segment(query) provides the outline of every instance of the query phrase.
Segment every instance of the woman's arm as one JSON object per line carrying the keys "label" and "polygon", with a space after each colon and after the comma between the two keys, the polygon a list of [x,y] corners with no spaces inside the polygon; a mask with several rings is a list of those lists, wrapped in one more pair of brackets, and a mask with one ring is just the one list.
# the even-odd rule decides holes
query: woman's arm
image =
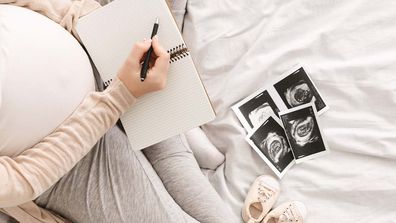
{"label": "woman's arm", "polygon": [[102,135],[118,120],[119,116],[129,108],[134,103],[136,99],[119,79],[115,78],[111,85],[104,92],[93,92],[88,94],[78,108],[74,111],[70,117],[66,120],[53,132],[36,145],[14,158],[4,156],[0,157],[0,207],[8,207],[17,205],[34,199],[57,181],[75,165],[93,146]]}
{"label": "woman's arm", "polygon": [[[169,67],[169,55],[159,43],[158,37],[156,36],[152,39],[136,43],[111,85],[104,92],[93,92],[88,94],[78,108],[52,133],[43,139],[37,144],[16,157],[0,156],[0,208],[15,206],[34,199],[57,181],[75,165],[93,146],[108,129],[113,126],[120,116],[124,112],[136,101],[135,97],[139,97],[145,94],[163,89],[166,84],[167,74]],[[140,81],[141,59],[152,44],[156,58],[154,62],[154,66],[150,68],[150,73],[144,82]]]}

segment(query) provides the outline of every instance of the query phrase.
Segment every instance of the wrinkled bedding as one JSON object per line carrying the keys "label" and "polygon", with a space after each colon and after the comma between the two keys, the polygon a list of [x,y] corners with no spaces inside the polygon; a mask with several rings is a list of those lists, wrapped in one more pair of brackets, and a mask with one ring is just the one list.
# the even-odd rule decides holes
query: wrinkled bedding
{"label": "wrinkled bedding", "polygon": [[323,133],[331,150],[330,154],[292,167],[281,181],[282,191],[278,204],[288,200],[299,200],[306,204],[309,212],[307,223],[396,222],[396,53],[396,1],[352,0],[348,1],[308,0],[277,1],[273,0],[229,0],[215,1],[188,0],[183,36],[191,50],[197,66],[217,114],[216,120],[202,127],[205,133],[218,150],[225,155],[226,161],[215,170],[207,173],[211,183],[238,216],[250,185],[258,175],[273,173],[244,140],[245,131],[229,107],[298,63],[303,65],[330,106],[330,110],[320,117]]}

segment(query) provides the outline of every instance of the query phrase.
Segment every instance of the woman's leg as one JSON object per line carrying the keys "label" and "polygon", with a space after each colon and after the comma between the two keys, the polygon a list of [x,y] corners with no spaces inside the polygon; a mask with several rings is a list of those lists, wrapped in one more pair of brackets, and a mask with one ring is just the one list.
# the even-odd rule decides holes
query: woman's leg
{"label": "woman's leg", "polygon": [[185,139],[179,135],[142,150],[162,180],[166,188],[171,195],[180,206],[185,211],[194,218],[203,223],[225,223],[238,222],[237,218],[233,214],[228,206],[222,200],[207,179],[202,173]]}
{"label": "woman's leg", "polygon": [[44,207],[54,211],[76,223],[125,222],[143,222],[147,223],[162,222],[166,223],[181,222],[197,222],[188,215],[179,207],[168,193],[150,164],[141,152],[133,152],[124,133],[121,132],[118,126],[114,126],[95,146],[89,154],[83,159],[65,176],[55,185],[49,190],[36,199],[36,203]]}

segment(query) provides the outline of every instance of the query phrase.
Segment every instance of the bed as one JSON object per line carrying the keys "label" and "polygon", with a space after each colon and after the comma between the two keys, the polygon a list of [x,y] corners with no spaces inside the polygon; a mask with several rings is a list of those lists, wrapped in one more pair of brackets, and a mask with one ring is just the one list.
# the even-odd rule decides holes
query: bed
{"label": "bed", "polygon": [[396,1],[342,0],[300,0],[286,1],[264,0],[188,0],[183,33],[217,114],[217,119],[201,127],[207,136],[220,152],[225,155],[226,161],[215,170],[206,172],[213,186],[238,216],[250,185],[258,175],[273,173],[244,140],[245,131],[229,107],[298,63],[303,65],[329,104],[331,109],[320,117],[323,133],[331,150],[330,154],[292,167],[281,181],[282,191],[278,204],[288,200],[299,200],[306,204],[309,212],[307,223],[396,222],[396,43]]}

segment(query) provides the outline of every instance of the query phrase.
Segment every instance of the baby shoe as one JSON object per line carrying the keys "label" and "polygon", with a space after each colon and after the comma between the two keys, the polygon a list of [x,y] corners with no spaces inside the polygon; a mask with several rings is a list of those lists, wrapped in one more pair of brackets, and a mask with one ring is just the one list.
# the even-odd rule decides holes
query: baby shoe
{"label": "baby shoe", "polygon": [[262,222],[263,223],[303,223],[304,218],[306,217],[307,211],[307,210],[304,204],[298,201],[290,201],[292,202],[287,202],[282,204],[276,208],[271,211],[265,218]]}
{"label": "baby shoe", "polygon": [[267,175],[263,175],[256,178],[249,191],[245,200],[244,206],[242,210],[242,217],[245,223],[258,223],[262,221],[264,217],[269,211],[272,207],[276,201],[279,195],[280,191],[280,185],[278,181],[272,177]]}

